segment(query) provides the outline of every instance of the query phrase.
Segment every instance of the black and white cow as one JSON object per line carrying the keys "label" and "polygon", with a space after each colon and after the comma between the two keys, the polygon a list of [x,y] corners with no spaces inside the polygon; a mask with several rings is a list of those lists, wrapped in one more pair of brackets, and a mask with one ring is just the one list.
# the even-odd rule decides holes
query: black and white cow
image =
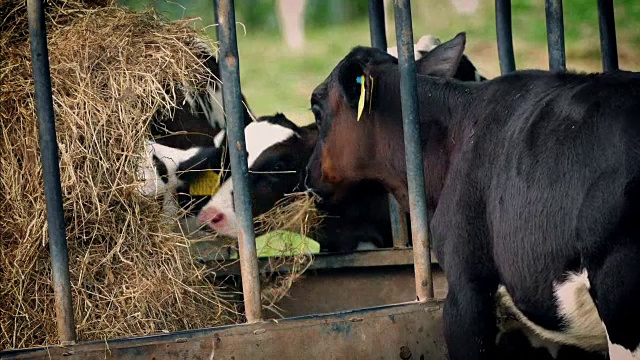
{"label": "black and white cow", "polygon": [[[302,127],[298,127],[281,114],[263,117],[245,127],[248,158],[250,191],[254,216],[260,215],[272,208],[278,200],[297,189],[302,190],[298,185],[317,138],[317,126],[313,124]],[[338,202],[328,199],[318,204],[318,209],[326,215],[323,224],[311,234],[320,244],[322,251],[339,252],[352,252],[357,249],[367,249],[392,246],[390,217],[388,211],[388,191],[378,183],[370,181],[363,181],[346,189]],[[218,233],[232,237],[236,237],[237,225],[233,202],[233,187],[231,179],[228,179],[206,205],[202,207],[198,216],[199,221]],[[416,46],[418,59],[423,58],[425,71],[438,65],[430,59],[440,59],[438,54],[449,46],[449,42],[442,44],[434,37],[428,35],[423,37]],[[464,81],[485,80],[477,72],[472,63],[465,57],[466,62],[460,64],[455,77]]]}
{"label": "black and white cow", "polygon": [[154,198],[158,197],[162,199],[163,209],[164,214],[171,217],[176,216],[180,208],[174,196],[180,191],[188,191],[188,185],[197,180],[201,171],[222,168],[220,161],[222,148],[214,146],[194,146],[185,150],[167,146],[148,140],[146,143],[143,161],[138,170],[138,175],[143,181],[138,190],[143,196]]}
{"label": "black and white cow", "polygon": [[[210,48],[204,43],[197,43],[197,47],[199,51],[196,55],[213,75],[205,89],[201,91],[186,91],[178,85],[177,98],[178,107],[169,115],[159,111],[153,115],[150,127],[152,139],[147,141],[142,163],[139,168],[139,176],[143,181],[139,190],[144,196],[162,197],[164,212],[168,215],[174,216],[181,207],[189,213],[190,204],[201,202],[207,196],[196,196],[189,194],[189,185],[198,178],[203,170],[213,170],[223,177],[227,176],[224,170],[229,168],[226,134],[226,121],[223,110],[222,91],[219,66]],[[244,127],[252,121],[253,116],[242,94]]]}
{"label": "black and white cow", "polygon": [[[607,353],[612,360],[640,359],[640,157],[640,74],[620,71],[606,74],[557,73],[532,70],[519,71],[484,82],[465,82],[417,74],[417,83],[426,185],[435,252],[448,280],[448,292],[444,309],[444,332],[451,360],[495,359],[497,333],[496,300],[512,311],[536,336],[591,351]],[[365,179],[378,181],[394,194],[405,211],[409,208],[398,69],[386,52],[370,48],[355,47],[314,91],[310,101],[319,129],[318,140],[308,166],[308,185],[320,195],[338,193],[341,188]],[[454,74],[464,50],[465,36],[463,32],[455,37],[434,75],[447,78]],[[357,122],[356,115],[361,86],[356,80],[361,76],[375,78],[376,86],[365,88],[372,107]]]}

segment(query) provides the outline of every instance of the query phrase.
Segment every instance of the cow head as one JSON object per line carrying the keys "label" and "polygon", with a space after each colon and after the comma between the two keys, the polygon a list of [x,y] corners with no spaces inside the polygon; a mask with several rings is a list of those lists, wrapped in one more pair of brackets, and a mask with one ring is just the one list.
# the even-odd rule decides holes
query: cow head
{"label": "cow head", "polygon": [[141,186],[137,189],[140,194],[149,197],[162,197],[165,212],[174,212],[169,204],[172,196],[176,195],[177,191],[190,183],[199,176],[201,170],[216,168],[221,166],[215,162],[220,158],[220,149],[214,146],[202,147],[194,147],[184,150],[162,145],[153,141],[147,141],[142,164],[138,167],[138,177],[142,179]]}
{"label": "cow head", "polygon": [[[381,168],[387,164],[376,164],[377,155],[387,152],[404,152],[404,148],[397,148],[401,142],[391,140],[396,137],[402,137],[402,132],[392,133],[383,124],[389,121],[401,121],[398,62],[396,58],[381,50],[365,47],[356,47],[336,66],[328,77],[313,92],[311,98],[311,108],[319,131],[318,140],[307,167],[306,185],[324,198],[331,196],[336,197],[352,184],[364,179],[372,179],[381,180]],[[418,74],[449,78],[454,77],[459,67],[463,54],[466,38],[464,33],[460,33],[451,40],[435,47],[416,62],[416,70]],[[359,120],[358,113],[361,96],[364,96],[364,106]]]}
{"label": "cow head", "polygon": [[[273,116],[264,116],[249,124],[245,129],[245,140],[247,145],[249,177],[249,190],[252,203],[252,210],[254,217],[262,214],[272,208],[278,200],[282,199],[285,195],[294,191],[300,181],[314,144],[317,132],[314,126],[298,127],[281,113]],[[220,189],[200,211],[198,217],[198,221],[218,233],[227,236],[236,237],[237,226],[233,194],[233,183],[231,177],[223,183]]]}

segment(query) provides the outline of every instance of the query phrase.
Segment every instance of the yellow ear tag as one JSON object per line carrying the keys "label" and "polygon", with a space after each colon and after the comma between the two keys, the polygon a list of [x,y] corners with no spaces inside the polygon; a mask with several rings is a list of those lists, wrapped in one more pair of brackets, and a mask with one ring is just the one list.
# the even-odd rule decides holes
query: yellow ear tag
{"label": "yellow ear tag", "polygon": [[208,170],[203,173],[196,181],[190,184],[189,189],[189,193],[194,196],[213,196],[218,190],[220,186],[220,177],[217,173],[212,170]]}
{"label": "yellow ear tag", "polygon": [[372,98],[373,94],[373,87],[374,83],[373,80],[374,80],[372,76],[370,76],[370,83],[369,100],[369,113],[371,113]]}
{"label": "yellow ear tag", "polygon": [[364,75],[357,78],[357,82],[361,84],[361,91],[359,100],[358,105],[357,121],[360,121],[360,118],[364,108],[365,98],[365,86]]}

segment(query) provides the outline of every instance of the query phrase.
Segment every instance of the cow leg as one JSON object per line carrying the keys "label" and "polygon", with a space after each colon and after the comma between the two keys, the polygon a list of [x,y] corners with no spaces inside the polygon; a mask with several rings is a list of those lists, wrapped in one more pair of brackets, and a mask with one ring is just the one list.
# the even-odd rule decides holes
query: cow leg
{"label": "cow leg", "polygon": [[607,333],[609,348],[609,356],[611,360],[631,360],[640,359],[640,245],[620,246],[609,255],[595,275],[595,302]]}
{"label": "cow leg", "polygon": [[495,348],[495,341],[497,332],[494,296],[498,284],[466,281],[461,281],[454,283],[449,283],[449,288],[444,307],[444,331],[450,360],[469,360],[496,359]]}
{"label": "cow leg", "polygon": [[498,287],[498,276],[491,256],[486,229],[481,224],[481,217],[471,213],[476,206],[465,202],[462,206],[451,207],[456,201],[447,201],[437,210],[432,221],[432,230],[437,256],[447,277],[448,291],[443,310],[444,332],[450,360],[496,360],[496,338],[498,331],[496,317],[495,295]]}

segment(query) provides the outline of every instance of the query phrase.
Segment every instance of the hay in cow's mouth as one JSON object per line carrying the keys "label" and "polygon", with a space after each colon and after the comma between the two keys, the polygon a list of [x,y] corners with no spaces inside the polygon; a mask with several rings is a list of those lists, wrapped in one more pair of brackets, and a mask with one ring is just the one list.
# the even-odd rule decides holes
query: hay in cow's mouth
{"label": "hay in cow's mouth", "polygon": [[[188,239],[184,235],[172,231],[173,219],[163,218],[160,203],[141,196],[136,190],[140,180],[137,175],[152,114],[157,111],[169,112],[176,106],[176,86],[202,88],[213,76],[196,56],[202,39],[190,26],[190,21],[165,22],[152,12],[136,13],[116,5],[114,1],[48,1],[46,14],[54,107],[55,111],[75,321],[79,341],[100,340],[214,326],[241,322],[243,317],[237,289],[224,286],[215,279],[215,270],[192,261]],[[0,238],[0,349],[21,348],[57,343],[53,290],[51,282],[46,215],[25,4],[23,0],[3,0],[0,37],[0,156],[0,213],[2,217]]]}

